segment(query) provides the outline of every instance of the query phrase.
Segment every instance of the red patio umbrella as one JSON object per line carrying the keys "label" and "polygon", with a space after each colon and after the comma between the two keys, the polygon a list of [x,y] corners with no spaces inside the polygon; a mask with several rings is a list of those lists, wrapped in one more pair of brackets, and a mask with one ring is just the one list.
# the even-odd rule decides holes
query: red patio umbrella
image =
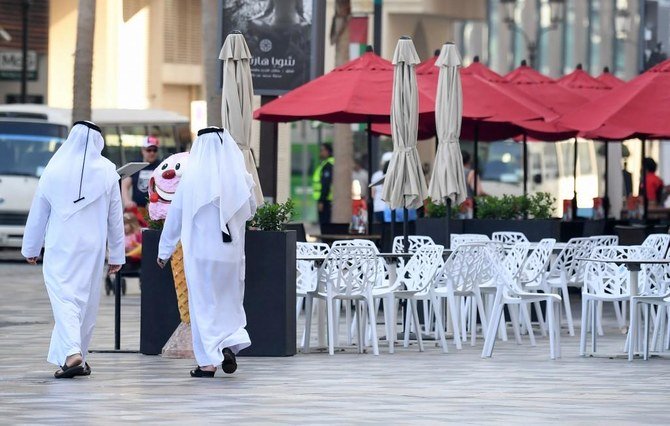
{"label": "red patio umbrella", "polygon": [[[596,99],[562,118],[561,123],[569,127],[594,135],[602,135],[606,134],[616,139],[624,139],[632,137],[638,137],[642,139],[642,157],[644,158],[645,145],[644,140],[648,138],[670,138],[670,121],[667,116],[670,111],[670,60],[666,60],[627,83],[611,90],[609,94]],[[645,197],[645,217],[647,210],[647,201]]]}
{"label": "red patio umbrella", "polygon": [[582,65],[579,63],[574,71],[556,80],[558,84],[572,91],[589,98],[590,99],[595,99],[602,96],[608,92],[611,88],[610,86],[598,80],[590,75],[582,69]]}
{"label": "red patio umbrella", "polygon": [[[461,69],[461,79],[463,94],[463,117],[461,135],[464,139],[493,140],[502,139],[520,134],[522,130],[513,123],[534,120],[544,120],[557,119],[558,115],[517,91],[499,75],[477,61],[469,66]],[[420,109],[419,138],[423,139],[435,136],[434,102],[437,89],[438,69],[435,65],[435,56],[419,64],[416,69],[420,95]],[[390,135],[390,126],[382,124],[374,124],[373,133]],[[426,101],[429,105],[421,103]],[[432,111],[428,111],[432,105]]]}
{"label": "red patio umbrella", "polygon": [[670,121],[668,117],[670,110],[670,60],[666,60],[622,86],[613,89],[605,96],[598,98],[566,115],[559,120],[562,124],[574,129],[594,134],[601,130],[613,130],[620,138],[653,136],[664,137],[670,137]]}
{"label": "red patio umbrella", "polygon": [[[254,118],[265,121],[287,122],[306,119],[334,123],[374,123],[390,121],[390,112],[393,72],[393,64],[371,52],[366,52],[362,56],[334,69],[330,72],[295,89],[257,109],[254,114]],[[429,101],[422,100],[420,95],[420,112],[430,112],[422,110],[422,106],[428,107]]]}
{"label": "red patio umbrella", "polygon": [[625,84],[626,82],[623,80],[610,73],[609,67],[604,67],[603,71],[604,72],[595,78],[605,84],[611,88],[615,88]]}
{"label": "red patio umbrella", "polygon": [[[371,123],[388,123],[390,118],[393,72],[393,65],[388,61],[373,53],[370,46],[362,56],[334,69],[330,72],[305,84],[262,106],[254,112],[254,118],[265,121],[284,122],[300,120],[315,120],[332,123],[368,123],[368,152],[371,153],[372,140],[371,135]],[[420,103],[419,113],[423,112],[422,107],[429,107],[431,112],[430,102],[421,99],[423,94],[419,93]],[[373,208],[368,208],[369,223],[372,223]],[[372,156],[368,154],[368,168],[372,171]],[[372,200],[369,194],[368,203],[372,206]]]}

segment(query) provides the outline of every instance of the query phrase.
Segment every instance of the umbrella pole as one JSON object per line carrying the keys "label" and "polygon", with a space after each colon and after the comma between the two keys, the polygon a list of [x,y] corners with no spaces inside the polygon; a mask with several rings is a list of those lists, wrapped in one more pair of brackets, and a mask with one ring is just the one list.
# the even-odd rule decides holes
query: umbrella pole
{"label": "umbrella pole", "polygon": [[[368,176],[372,176],[373,170],[372,145],[371,118],[368,118],[367,125],[367,140],[368,162]],[[367,187],[367,202],[368,234],[371,234],[372,227],[374,214],[373,207],[373,203],[372,194],[371,188]],[[368,180],[368,184],[370,183]]]}
{"label": "umbrella pole", "polygon": [[[479,127],[479,123],[475,121],[474,134],[474,156],[473,154],[474,160],[473,164],[474,174],[474,184],[473,193],[474,195],[472,205],[472,210],[473,218],[476,218],[476,198],[478,195],[477,191],[478,185],[478,169],[479,165],[478,156],[478,149]],[[466,184],[467,187],[467,181]]]}
{"label": "umbrella pole", "polygon": [[606,220],[609,215],[609,155],[608,153],[609,149],[609,145],[608,141],[604,141],[605,145],[604,154],[605,152],[605,164],[604,175],[605,179],[603,203],[604,217]]}
{"label": "umbrella pole", "polygon": [[446,197],[445,201],[446,211],[446,240],[444,245],[446,248],[450,248],[450,227],[451,213],[452,201],[450,197]]}
{"label": "umbrella pole", "polygon": [[572,211],[572,215],[574,221],[577,217],[577,171],[578,149],[578,141],[576,136],[574,139],[573,164],[573,190]]}
{"label": "umbrella pole", "polygon": [[[527,139],[527,135],[524,131],[523,136],[523,196],[527,198],[528,192],[528,162]],[[524,218],[527,219],[528,214],[526,210],[524,213]]]}
{"label": "umbrella pole", "polygon": [[646,171],[644,168],[644,161],[646,154],[646,139],[642,138],[641,143],[641,186],[640,186],[643,191],[641,195],[643,196],[643,219],[645,223],[648,218],[648,200],[646,186],[647,182],[646,181]]}
{"label": "umbrella pole", "polygon": [[403,206],[403,241],[404,253],[408,253],[409,249],[408,228],[408,210],[407,208]]}
{"label": "umbrella pole", "polygon": [[396,212],[396,210],[395,209],[391,209],[391,252],[393,245],[396,234],[395,236]]}

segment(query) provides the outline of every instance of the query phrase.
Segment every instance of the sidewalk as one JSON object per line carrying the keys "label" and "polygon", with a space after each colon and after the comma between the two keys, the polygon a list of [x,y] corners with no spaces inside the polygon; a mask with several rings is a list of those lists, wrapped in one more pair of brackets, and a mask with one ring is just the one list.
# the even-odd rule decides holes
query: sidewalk
{"label": "sidewalk", "polygon": [[[562,334],[562,360],[550,361],[547,339],[538,337],[538,347],[498,341],[493,359],[480,359],[482,340],[473,348],[468,344],[459,352],[450,341],[449,354],[443,354],[431,341],[423,354],[414,346],[389,355],[382,342],[379,357],[347,351],[331,357],[323,352],[286,358],[239,358],[239,371],[230,377],[218,372],[215,380],[191,379],[187,372],[195,365],[193,360],[174,360],[136,354],[92,354],[89,359],[93,372],[92,377],[58,381],[52,377],[56,367],[45,362],[51,327],[51,312],[39,268],[17,263],[0,263],[0,410],[2,423],[57,424],[93,424],[130,422],[167,423],[305,423],[429,423],[449,421],[463,423],[545,423],[668,423],[670,416],[668,401],[670,359],[655,357],[651,361],[578,357],[578,338]],[[139,348],[139,294],[123,297],[122,348]],[[104,294],[92,349],[113,348],[113,297]],[[620,353],[625,337],[612,326],[599,341],[599,355]]]}

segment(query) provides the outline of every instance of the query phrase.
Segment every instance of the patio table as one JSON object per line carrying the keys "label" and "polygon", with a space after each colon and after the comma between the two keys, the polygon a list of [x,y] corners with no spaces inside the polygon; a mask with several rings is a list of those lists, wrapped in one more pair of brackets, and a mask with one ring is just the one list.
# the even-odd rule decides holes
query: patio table
{"label": "patio table", "polygon": [[639,275],[642,265],[663,264],[665,265],[670,264],[670,259],[606,259],[580,258],[577,260],[592,262],[612,263],[624,265],[628,270],[630,275],[629,284],[629,303],[630,307],[628,360],[632,361],[634,357],[637,341],[638,326],[637,321],[637,305],[633,303],[633,297],[638,296],[638,285]]}

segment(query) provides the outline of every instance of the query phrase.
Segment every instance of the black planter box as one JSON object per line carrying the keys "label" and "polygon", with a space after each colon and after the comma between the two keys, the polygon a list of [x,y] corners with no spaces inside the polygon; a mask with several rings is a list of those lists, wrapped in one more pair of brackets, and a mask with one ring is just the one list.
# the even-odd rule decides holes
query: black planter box
{"label": "black planter box", "polygon": [[416,221],[416,235],[422,235],[431,237],[435,243],[449,248],[449,239],[448,234],[459,234],[463,233],[463,220],[457,220],[453,219],[449,220],[449,229],[447,229],[447,219],[443,217],[441,218],[418,218]]}
{"label": "black planter box", "polygon": [[296,354],[296,231],[277,232],[261,231],[246,231],[246,278],[244,304],[247,321],[247,330],[253,343],[250,347],[240,352],[240,356],[291,356]]}
{"label": "black planter box", "polygon": [[163,347],[179,324],[180,320],[176,293],[171,268],[169,262],[163,270],[157,264],[158,248],[161,232],[156,230],[145,230],[142,235],[142,241],[141,286],[140,353],[148,355],[157,355],[161,353]]}

